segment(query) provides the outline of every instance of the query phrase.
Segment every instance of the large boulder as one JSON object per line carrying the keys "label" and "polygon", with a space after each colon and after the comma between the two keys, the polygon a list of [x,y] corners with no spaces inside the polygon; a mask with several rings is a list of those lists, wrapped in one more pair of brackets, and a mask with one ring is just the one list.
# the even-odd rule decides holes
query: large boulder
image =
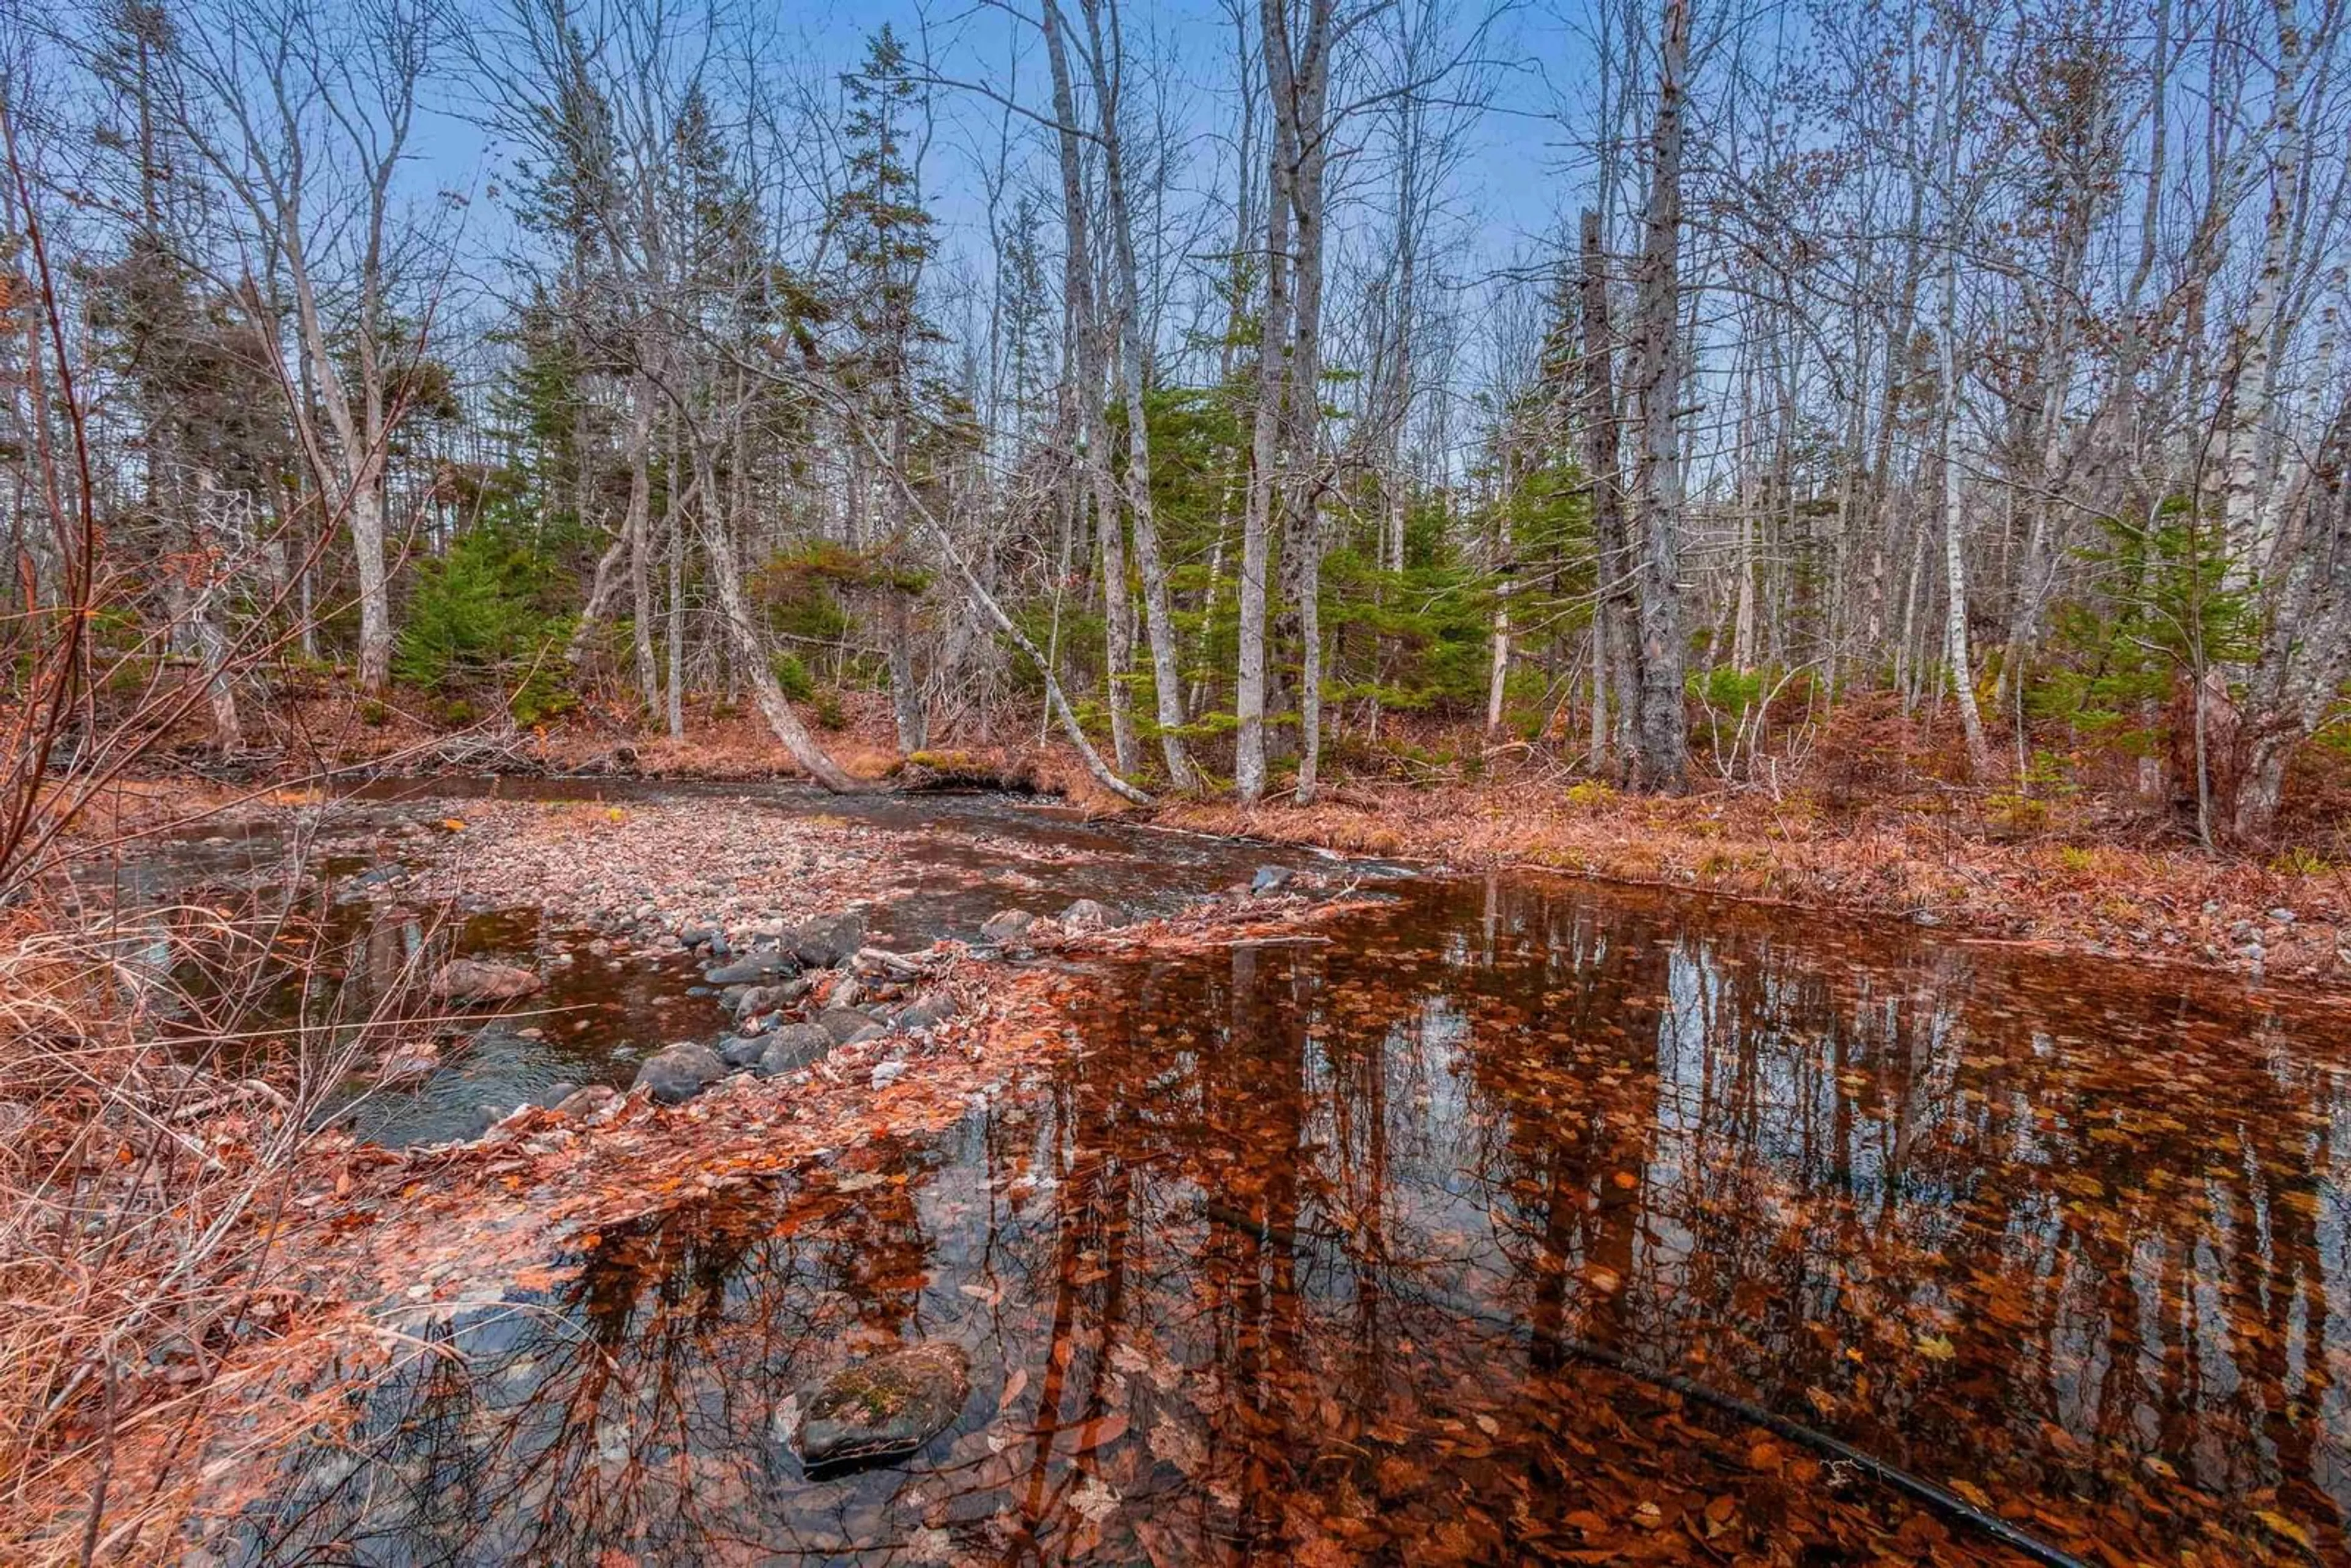
{"label": "large boulder", "polygon": [[430,994],[437,998],[463,1003],[473,1003],[512,1000],[538,990],[541,983],[536,973],[519,967],[484,961],[460,958],[443,964],[427,983]]}
{"label": "large boulder", "polygon": [[832,1035],[820,1025],[811,1023],[793,1023],[785,1025],[764,1041],[765,1048],[756,1068],[762,1077],[773,1077],[810,1065],[835,1048]]}
{"label": "large boulder", "polygon": [[726,1066],[720,1057],[706,1045],[697,1042],[679,1042],[664,1048],[641,1064],[631,1089],[645,1088],[657,1102],[672,1105],[687,1100],[726,1074]]}
{"label": "large boulder", "polygon": [[850,960],[864,943],[866,931],[864,916],[853,911],[812,919],[799,927],[790,939],[800,963],[810,968],[829,967]]}
{"label": "large boulder", "polygon": [[842,1368],[799,1394],[799,1416],[791,1444],[810,1471],[836,1469],[853,1463],[909,1455],[956,1420],[970,1393],[968,1357],[961,1348],[945,1341],[932,1341],[865,1359]]}
{"label": "large boulder", "polygon": [[848,1045],[876,1037],[884,1032],[883,1026],[870,1014],[856,1009],[844,1007],[826,1009],[816,1020],[836,1044]]}

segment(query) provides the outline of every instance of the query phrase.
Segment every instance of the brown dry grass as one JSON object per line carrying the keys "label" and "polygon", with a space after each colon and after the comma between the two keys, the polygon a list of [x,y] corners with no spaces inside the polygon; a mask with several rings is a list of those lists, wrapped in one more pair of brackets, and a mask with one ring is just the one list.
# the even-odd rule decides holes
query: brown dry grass
{"label": "brown dry grass", "polygon": [[378,1015],[315,1018],[277,1040],[264,1078],[234,1062],[266,1019],[256,1008],[263,993],[302,977],[319,960],[285,925],[238,919],[201,905],[132,912],[34,902],[0,931],[0,1562],[155,1561],[193,1477],[172,1460],[193,1418],[230,1360],[277,1338],[308,1302],[282,1275],[281,1230],[290,1205],[319,1184],[308,1130],[319,1099],[372,1040]]}

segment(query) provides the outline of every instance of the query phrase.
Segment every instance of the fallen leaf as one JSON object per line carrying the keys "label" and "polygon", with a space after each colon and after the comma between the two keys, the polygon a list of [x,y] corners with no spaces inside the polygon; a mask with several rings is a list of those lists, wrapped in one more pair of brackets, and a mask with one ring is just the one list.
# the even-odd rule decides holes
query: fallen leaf
{"label": "fallen leaf", "polygon": [[1170,1416],[1163,1416],[1153,1427],[1148,1437],[1147,1445],[1154,1457],[1174,1466],[1187,1476],[1196,1475],[1207,1460],[1205,1444],[1187,1424]]}
{"label": "fallen leaf", "polygon": [[1078,1430],[1076,1451],[1084,1452],[1117,1440],[1125,1434],[1129,1427],[1129,1417],[1122,1412],[1083,1423]]}
{"label": "fallen leaf", "polygon": [[1121,1500],[1119,1493],[1099,1476],[1089,1476],[1070,1496],[1071,1509],[1089,1523],[1099,1525],[1116,1511]]}
{"label": "fallen leaf", "polygon": [[2314,1538],[2305,1527],[2272,1510],[2255,1511],[2254,1518],[2273,1532],[2313,1552],[2316,1551]]}

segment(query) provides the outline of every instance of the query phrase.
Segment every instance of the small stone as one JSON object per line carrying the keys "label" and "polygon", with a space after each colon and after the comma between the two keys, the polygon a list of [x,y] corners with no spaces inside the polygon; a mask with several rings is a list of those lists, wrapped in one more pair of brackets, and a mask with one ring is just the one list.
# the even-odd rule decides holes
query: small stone
{"label": "small stone", "polygon": [[419,1041],[398,1049],[386,1059],[378,1074],[378,1082],[387,1086],[414,1083],[431,1076],[440,1066],[438,1048],[429,1041]]}
{"label": "small stone", "polygon": [[727,1040],[719,1049],[719,1057],[730,1068],[741,1069],[752,1067],[760,1060],[766,1049],[767,1042],[759,1037],[738,1036]]}
{"label": "small stone", "polygon": [[427,989],[435,998],[460,1002],[504,1001],[517,998],[538,990],[541,983],[533,972],[510,966],[469,959],[455,959],[443,965],[432,977]]}
{"label": "small stone", "polygon": [[705,979],[713,985],[769,984],[796,976],[801,966],[795,955],[774,948],[758,950],[705,971]]}
{"label": "small stone", "polygon": [[1104,904],[1090,898],[1081,898],[1069,905],[1059,917],[1060,923],[1071,931],[1090,931],[1106,929],[1124,923],[1123,917]]}
{"label": "small stone", "polygon": [[836,1044],[846,1045],[874,1038],[884,1032],[883,1025],[871,1015],[852,1008],[829,1008],[815,1020]]}
{"label": "small stone", "polygon": [[1270,864],[1258,866],[1249,886],[1252,894],[1262,895],[1279,891],[1292,879],[1295,874],[1290,869]]}
{"label": "small stone", "polygon": [[696,1042],[678,1042],[666,1047],[642,1063],[631,1089],[645,1088],[656,1101],[670,1104],[684,1103],[726,1074],[726,1063],[708,1046]]}
{"label": "small stone", "polygon": [[877,1091],[890,1086],[904,1077],[909,1065],[904,1061],[893,1060],[877,1064],[872,1071],[871,1080],[872,1087]]}
{"label": "small stone", "polygon": [[981,925],[979,934],[984,942],[999,946],[1016,943],[1034,924],[1037,917],[1029,913],[1018,910],[1004,910],[991,916]]}
{"label": "small stone", "polygon": [[801,925],[789,939],[801,964],[811,968],[829,967],[849,960],[864,943],[866,928],[863,916],[856,912],[847,912],[829,916],[820,916]]}
{"label": "small stone", "polygon": [[2274,907],[2266,912],[2271,921],[2281,924],[2293,924],[2296,918],[2294,912],[2286,907]]}
{"label": "small stone", "polygon": [[816,1024],[799,1022],[785,1025],[766,1040],[764,1051],[756,1067],[762,1077],[773,1077],[812,1064],[834,1049],[834,1039],[826,1030]]}
{"label": "small stone", "polygon": [[914,1030],[933,1028],[955,1016],[957,1010],[957,1003],[952,995],[944,991],[926,994],[918,998],[897,1014],[894,1021],[900,1029]]}

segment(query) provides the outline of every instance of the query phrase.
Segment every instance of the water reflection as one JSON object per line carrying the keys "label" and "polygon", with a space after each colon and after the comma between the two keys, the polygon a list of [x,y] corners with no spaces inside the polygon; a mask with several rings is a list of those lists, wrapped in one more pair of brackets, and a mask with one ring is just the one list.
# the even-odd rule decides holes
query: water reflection
{"label": "water reflection", "polygon": [[[1114,972],[1080,1017],[1080,1050],[929,1146],[869,1144],[762,1199],[684,1209],[659,1227],[595,1239],[569,1284],[441,1331],[446,1349],[377,1394],[346,1441],[291,1467],[276,1500],[236,1524],[235,1555],[265,1563],[1016,1561],[2010,1561],[1804,1453],[1576,1356],[1593,1343],[1796,1416],[1974,1497],[2085,1556],[2220,1563],[2343,1554],[2346,1542],[2346,1061],[2332,1030],[2099,969],[1882,936],[1803,918],[1520,881],[1426,887],[1335,936]],[[975,1387],[958,1422],[904,1467],[811,1484],[782,1447],[793,1390],[860,1351],[945,1335],[970,1350]]]}
{"label": "water reflection", "polygon": [[[457,915],[369,897],[363,860],[277,852],[240,868],[222,858],[146,863],[110,887],[117,972],[159,1038],[193,1063],[238,1073],[285,1068],[319,1118],[348,1124],[359,1137],[392,1145],[475,1136],[508,1110],[591,1082],[628,1083],[643,1054],[672,1040],[714,1036],[724,1019],[691,958],[674,948],[614,953],[592,933],[567,928],[527,910]],[[541,990],[496,1010],[454,1006],[427,995],[423,983],[441,964],[458,955],[521,966],[543,977]],[[441,1065],[421,1077],[380,1083],[382,1062],[423,1047],[436,1051]]]}

